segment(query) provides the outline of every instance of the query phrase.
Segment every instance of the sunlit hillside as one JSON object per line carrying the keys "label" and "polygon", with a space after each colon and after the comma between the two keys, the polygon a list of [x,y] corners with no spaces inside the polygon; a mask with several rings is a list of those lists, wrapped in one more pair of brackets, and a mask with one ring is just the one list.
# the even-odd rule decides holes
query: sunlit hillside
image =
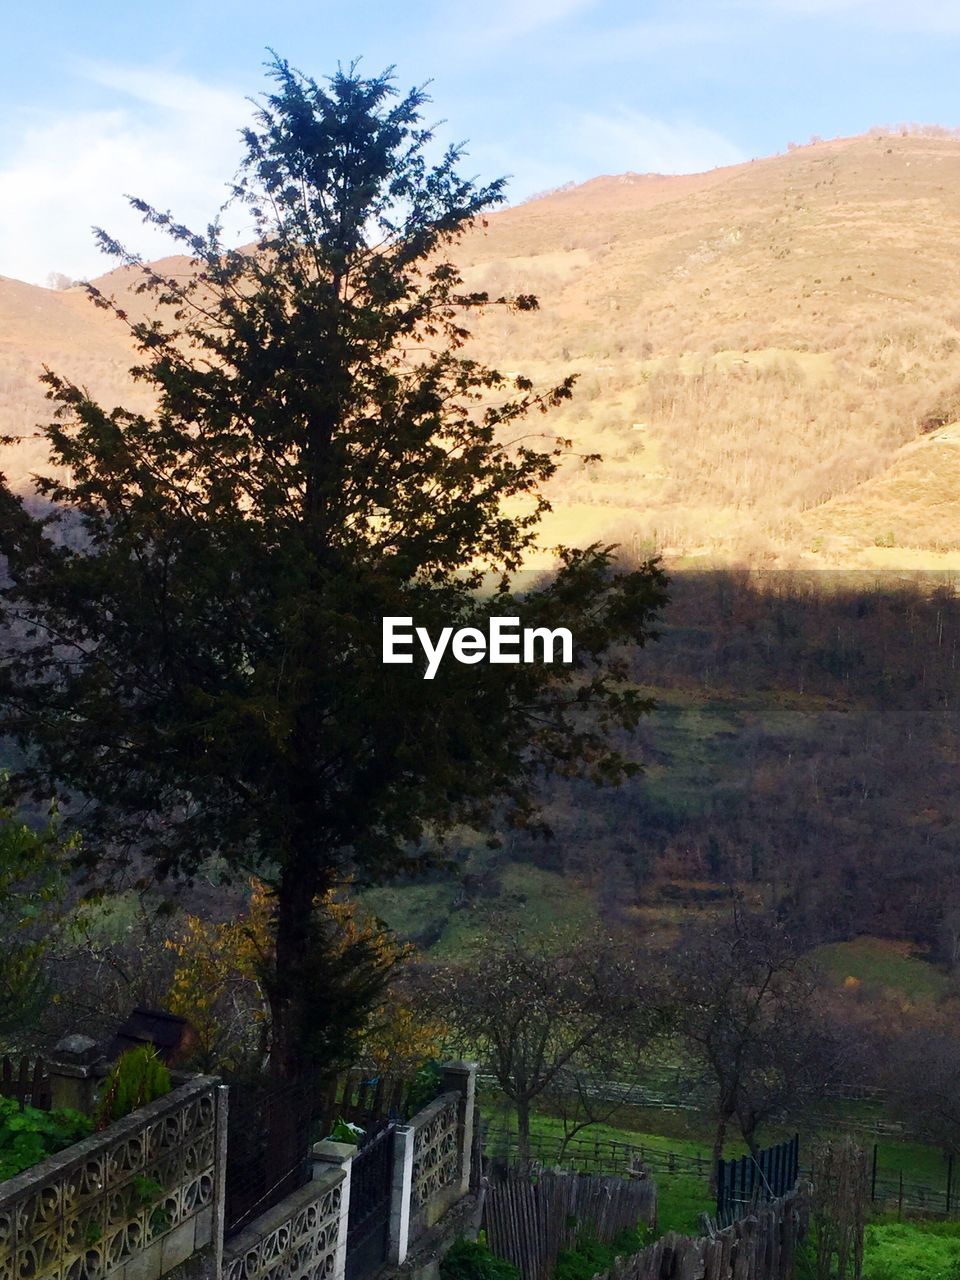
{"label": "sunlit hillside", "polygon": [[960,140],[896,134],[810,145],[774,158],[694,177],[664,178],[626,174],[553,194],[500,214],[465,249],[469,283],[495,292],[537,291],[543,308],[535,318],[490,313],[479,334],[483,351],[506,369],[524,368],[545,381],[571,369],[580,375],[578,394],[557,419],[582,452],[600,451],[604,464],[588,468],[572,458],[556,484],[553,529],[568,539],[610,535],[684,555],[831,565],[960,565],[960,521],[960,395],[960,286],[954,266],[960,245]]}
{"label": "sunlit hillside", "polygon": [[[494,307],[477,325],[476,348],[504,371],[522,370],[543,384],[573,371],[580,376],[574,401],[532,427],[573,437],[575,449],[555,482],[544,542],[610,537],[641,549],[655,546],[674,559],[859,567],[960,567],[960,284],[954,267],[960,252],[960,139],[876,132],[868,137],[812,144],[772,158],[696,176],[606,176],[493,215],[459,250],[468,285],[493,293],[536,292],[540,313],[509,315]],[[89,305],[78,289],[56,293],[0,278],[0,430],[27,436],[45,408],[35,378],[43,361],[77,378],[110,401],[131,400],[124,373],[127,357],[122,326]],[[2,465],[18,481],[37,463],[30,442],[6,449]],[[578,455],[601,452],[603,463],[586,465]],[[123,288],[122,272],[109,285]]]}

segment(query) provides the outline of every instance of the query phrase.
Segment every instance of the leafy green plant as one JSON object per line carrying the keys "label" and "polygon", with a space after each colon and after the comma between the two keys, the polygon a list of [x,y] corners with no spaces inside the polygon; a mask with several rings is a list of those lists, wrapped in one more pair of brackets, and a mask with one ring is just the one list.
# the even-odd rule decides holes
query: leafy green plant
{"label": "leafy green plant", "polygon": [[138,1175],[132,1182],[135,1209],[150,1208],[149,1220],[150,1230],[156,1236],[168,1230],[172,1222],[169,1212],[158,1203],[164,1194],[163,1186],[156,1179],[143,1175]]}
{"label": "leafy green plant", "polygon": [[143,1045],[127,1051],[119,1057],[103,1086],[97,1114],[97,1127],[102,1128],[144,1106],[169,1092],[171,1088],[170,1074],[166,1066],[161,1062],[152,1046]]}
{"label": "leafy green plant", "polygon": [[152,1212],[150,1216],[150,1229],[154,1235],[159,1235],[169,1230],[172,1224],[172,1220],[171,1216],[167,1210],[158,1206]]}
{"label": "leafy green plant", "polygon": [[337,1119],[331,1131],[330,1140],[357,1146],[365,1131],[362,1127],[346,1121],[342,1117]]}
{"label": "leafy green plant", "polygon": [[139,1174],[133,1181],[132,1185],[139,1204],[142,1207],[154,1202],[163,1194],[163,1188],[157,1180]]}
{"label": "leafy green plant", "polygon": [[483,1241],[472,1241],[461,1239],[456,1241],[440,1262],[439,1269],[441,1280],[519,1280],[519,1269],[511,1263],[497,1257]]}
{"label": "leafy green plant", "polygon": [[416,1073],[410,1087],[407,1106],[410,1113],[414,1114],[430,1103],[439,1095],[442,1079],[442,1069],[439,1062],[431,1060],[423,1064]]}
{"label": "leafy green plant", "polygon": [[72,1110],[45,1111],[29,1106],[21,1110],[17,1102],[0,1096],[0,1181],[10,1178],[92,1133],[92,1124],[88,1118]]}
{"label": "leafy green plant", "polygon": [[636,1227],[624,1229],[609,1243],[600,1242],[592,1233],[585,1232],[578,1237],[575,1248],[560,1252],[554,1272],[554,1280],[589,1280],[611,1268],[615,1259],[619,1257],[626,1258],[642,1251],[651,1241],[651,1229],[643,1224]]}

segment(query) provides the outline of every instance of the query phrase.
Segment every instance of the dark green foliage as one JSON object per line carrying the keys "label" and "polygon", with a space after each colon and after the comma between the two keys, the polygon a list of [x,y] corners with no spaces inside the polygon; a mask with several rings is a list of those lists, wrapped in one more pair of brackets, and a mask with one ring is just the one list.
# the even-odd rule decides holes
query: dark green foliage
{"label": "dark green foliage", "polygon": [[132,1186],[140,1204],[144,1206],[153,1203],[162,1195],[163,1189],[160,1183],[154,1179],[139,1174],[133,1181]]}
{"label": "dark green foliage", "polygon": [[3,944],[0,954],[0,1032],[10,1031],[23,1026],[38,1012],[48,994],[43,965],[43,957],[51,926],[61,903],[64,889],[63,867],[68,850],[58,838],[53,820],[39,833],[16,818],[12,806],[0,807],[0,934]]}
{"label": "dark green foliage", "polygon": [[87,1136],[92,1132],[93,1125],[88,1118],[77,1112],[69,1110],[47,1111],[28,1106],[21,1110],[18,1103],[12,1099],[0,1097],[0,1182],[12,1177]]}
{"label": "dark green foliage", "polygon": [[[458,176],[458,148],[429,165],[421,89],[398,97],[388,75],[365,80],[352,68],[319,85],[278,59],[270,67],[276,88],[258,112],[233,196],[256,231],[251,252],[225,248],[216,225],[200,235],[135,200],[146,220],[166,229],[193,262],[190,271],[166,278],[101,233],[104,249],[143,271],[140,287],[153,311],[140,321],[92,288],[93,299],[128,325],[140,356],[136,375],[157,399],[152,415],[101,407],[80,387],[51,372],[45,377],[56,418],[45,430],[54,471],[39,483],[50,510],[39,518],[7,489],[0,490],[0,544],[11,578],[2,595],[11,643],[2,671],[0,728],[28,754],[22,785],[82,796],[90,868],[100,877],[133,859],[156,875],[189,875],[212,862],[229,874],[258,873],[276,894],[275,972],[270,983],[274,1070],[287,1076],[325,1055],[368,996],[316,979],[322,943],[313,903],[349,875],[366,884],[443,858],[442,837],[458,824],[532,823],[545,770],[615,783],[636,767],[616,747],[649,705],[625,678],[620,644],[643,642],[665,592],[658,568],[617,573],[608,547],[561,551],[557,576],[520,597],[510,589],[547,505],[540,491],[567,446],[521,424],[571,395],[572,379],[538,390],[462,355],[468,313],[486,304],[531,310],[536,301],[468,294],[445,253],[476,217],[502,199],[502,183],[479,188]],[[485,627],[491,614],[519,616],[524,626],[569,627],[576,641],[573,665],[443,665],[435,681],[424,681],[422,665],[382,665],[381,618],[410,615],[434,636],[442,625]]]}
{"label": "dark green foliage", "polygon": [[510,1262],[496,1257],[484,1242],[461,1239],[456,1242],[441,1260],[439,1268],[441,1280],[519,1280],[520,1270]]}
{"label": "dark green foliage", "polygon": [[596,1237],[586,1233],[578,1237],[575,1248],[560,1252],[554,1272],[554,1280],[588,1280],[609,1270],[616,1258],[627,1258],[641,1251],[651,1242],[652,1236],[650,1228],[646,1226],[638,1226],[620,1232],[611,1243],[601,1243]]}
{"label": "dark green foliage", "polygon": [[416,1073],[408,1095],[407,1108],[410,1114],[414,1114],[433,1101],[439,1094],[442,1081],[442,1069],[438,1062],[431,1060],[423,1065]]}
{"label": "dark green foliage", "polygon": [[170,1073],[151,1046],[144,1045],[128,1050],[120,1056],[103,1085],[97,1115],[98,1128],[102,1128],[165,1095],[171,1088]]}

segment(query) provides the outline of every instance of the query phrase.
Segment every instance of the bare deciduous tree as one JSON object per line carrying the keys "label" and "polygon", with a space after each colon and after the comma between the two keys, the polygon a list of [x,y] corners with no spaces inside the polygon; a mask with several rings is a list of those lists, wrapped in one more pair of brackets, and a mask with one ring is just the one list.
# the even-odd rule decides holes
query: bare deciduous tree
{"label": "bare deciduous tree", "polygon": [[722,923],[687,932],[672,956],[671,977],[678,1026],[682,1036],[701,1061],[714,1093],[715,1139],[713,1169],[722,1156],[729,1124],[735,1121],[747,1145],[756,1152],[758,1128],[777,1116],[795,1115],[837,1075],[843,1055],[842,1045],[815,999],[822,979],[790,932],[773,917],[750,913],[738,904]]}
{"label": "bare deciduous tree", "polygon": [[471,963],[448,967],[430,975],[435,998],[465,1051],[477,1055],[516,1108],[521,1161],[530,1157],[531,1112],[535,1101],[556,1103],[562,1093],[566,1140],[600,1116],[604,1102],[591,1092],[590,1080],[608,1075],[612,1065],[635,1053],[640,1037],[635,1030],[650,1018],[647,987],[633,956],[605,941],[563,950],[551,950],[548,945],[510,940],[485,944]]}

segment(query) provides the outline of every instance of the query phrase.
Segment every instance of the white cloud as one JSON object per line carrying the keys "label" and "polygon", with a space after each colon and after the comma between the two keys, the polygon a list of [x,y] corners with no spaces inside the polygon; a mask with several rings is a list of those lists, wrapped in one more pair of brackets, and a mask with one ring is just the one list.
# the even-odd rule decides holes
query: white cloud
{"label": "white cloud", "polygon": [[462,56],[475,57],[479,51],[495,46],[515,43],[534,35],[562,25],[569,19],[594,7],[596,0],[487,0],[483,5],[458,8],[447,6],[442,9],[445,46],[455,55],[458,48]]}
{"label": "white cloud", "polygon": [[803,17],[854,18],[866,28],[877,30],[896,30],[920,33],[960,34],[960,4],[955,0],[913,0],[912,4],[904,0],[732,0],[731,8],[759,11],[765,16],[782,15]]}
{"label": "white cloud", "polygon": [[670,122],[626,109],[611,115],[583,113],[573,127],[572,140],[584,157],[589,157],[591,173],[651,172],[669,174],[700,172],[719,166],[739,163],[747,158],[735,145],[718,132],[693,122]]}
{"label": "white cloud", "polygon": [[551,124],[549,130],[526,132],[519,136],[470,147],[470,158],[464,168],[469,172],[479,171],[486,175],[510,174],[507,197],[513,203],[572,181],[579,182],[604,174],[614,175],[627,172],[671,174],[701,172],[715,167],[740,163],[749,158],[734,143],[716,131],[692,121],[668,121],[625,108],[613,113],[568,113]]}
{"label": "white cloud", "polygon": [[87,66],[83,76],[119,94],[117,107],[72,113],[36,114],[26,119],[15,144],[0,162],[0,273],[41,284],[52,270],[74,277],[95,276],[115,265],[96,250],[90,227],[100,225],[130,247],[151,256],[175,251],[168,239],[143,224],[124,199],[126,194],[137,195],[201,230],[220,207],[240,157],[239,129],[250,117],[250,107],[241,97],[185,77],[131,68]]}

